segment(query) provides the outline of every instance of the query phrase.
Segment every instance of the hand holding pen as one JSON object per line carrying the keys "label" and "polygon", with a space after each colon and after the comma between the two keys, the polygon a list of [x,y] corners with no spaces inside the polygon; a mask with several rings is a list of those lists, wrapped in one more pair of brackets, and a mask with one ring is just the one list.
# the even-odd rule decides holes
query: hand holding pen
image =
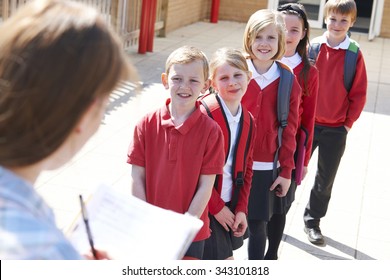
{"label": "hand holding pen", "polygon": [[91,249],[91,251],[92,255],[88,254],[83,256],[87,259],[92,260],[94,259],[97,260],[111,259],[105,251],[97,250],[94,245],[92,234],[90,229],[88,216],[85,205],[82,195],[79,195],[80,202],[82,215],[84,223],[86,228],[88,239]]}
{"label": "hand holding pen", "polygon": [[98,256],[96,249],[95,249],[92,235],[89,224],[88,216],[85,205],[84,201],[81,194],[79,196],[80,201],[81,209],[83,220],[85,225],[89,243],[90,245],[92,254],[95,259],[99,259]]}

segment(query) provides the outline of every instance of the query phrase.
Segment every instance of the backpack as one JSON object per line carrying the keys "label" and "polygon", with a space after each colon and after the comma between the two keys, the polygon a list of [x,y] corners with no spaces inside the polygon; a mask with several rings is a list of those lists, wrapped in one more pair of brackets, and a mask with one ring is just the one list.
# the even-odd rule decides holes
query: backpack
{"label": "backpack", "polygon": [[[253,124],[253,120],[248,110],[243,106],[237,138],[238,142],[233,149],[233,162],[232,167],[233,181],[235,186],[231,201],[230,208],[234,211],[238,201],[238,196],[240,189],[244,184],[244,176],[246,169],[246,162],[252,138]],[[200,101],[208,115],[210,117],[216,121],[220,126],[224,136],[225,158],[225,162],[227,161],[230,147],[230,130],[226,115],[222,107],[221,101],[219,96],[213,93],[209,93],[201,97]],[[215,189],[222,185],[222,175],[217,175],[214,185]],[[238,159],[244,159],[242,160],[236,160]]]}
{"label": "backpack", "polygon": [[[346,52],[344,63],[344,86],[348,93],[352,86],[356,70],[356,67],[359,49],[359,45],[355,40],[350,39],[350,43],[348,48]],[[308,51],[308,57],[312,64],[316,62],[319,51],[321,47],[321,43],[318,42],[316,37],[309,46]],[[322,37],[317,37],[320,38]]]}
{"label": "backpack", "polygon": [[279,154],[279,150],[282,144],[282,136],[284,128],[288,125],[288,119],[290,98],[293,82],[295,77],[293,72],[284,64],[277,61],[277,64],[280,71],[280,79],[278,88],[277,101],[277,114],[279,126],[278,129],[278,147],[275,154],[273,164],[273,178],[274,180],[278,177],[277,167],[277,163]]}

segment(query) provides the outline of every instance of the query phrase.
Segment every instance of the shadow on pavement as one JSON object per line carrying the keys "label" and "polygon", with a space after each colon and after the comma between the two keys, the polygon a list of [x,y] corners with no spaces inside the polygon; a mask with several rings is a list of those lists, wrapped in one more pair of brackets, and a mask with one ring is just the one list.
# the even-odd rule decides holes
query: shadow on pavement
{"label": "shadow on pavement", "polygon": [[348,258],[331,253],[321,248],[326,248],[326,246],[330,246],[351,257],[351,259],[370,260],[375,260],[375,259],[361,252],[334,240],[328,237],[325,237],[326,245],[322,247],[316,246],[311,245],[301,241],[289,235],[284,235],[283,241],[287,243],[300,249],[322,260],[348,260]]}

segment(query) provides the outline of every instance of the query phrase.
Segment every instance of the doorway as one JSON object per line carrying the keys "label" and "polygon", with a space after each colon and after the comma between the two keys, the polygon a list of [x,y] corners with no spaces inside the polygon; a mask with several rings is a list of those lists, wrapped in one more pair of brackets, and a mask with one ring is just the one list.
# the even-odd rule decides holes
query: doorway
{"label": "doorway", "polygon": [[366,33],[368,33],[369,32],[371,16],[372,15],[373,5],[374,0],[355,0],[357,8],[357,17],[356,21],[354,25],[351,29],[351,31]]}
{"label": "doorway", "polygon": [[[383,16],[384,2],[383,0],[355,0],[357,7],[357,19],[354,25],[351,29],[351,31],[364,33],[368,34],[368,39],[371,40],[380,34],[382,17]],[[324,6],[327,0],[303,0],[299,1],[295,0],[268,0],[268,9],[276,9],[281,4],[295,2],[302,3],[307,11],[309,22],[311,27],[318,28],[325,28],[323,17],[323,12]]]}
{"label": "doorway", "polygon": [[[305,8],[308,15],[309,22],[311,27],[318,28],[326,28],[323,18],[323,9],[325,4],[328,0],[269,0],[269,8],[276,9],[280,5],[287,3],[301,3]],[[371,18],[373,14],[373,8],[375,0],[355,0],[357,8],[357,18],[355,23],[351,30],[356,32],[369,33],[371,22]]]}

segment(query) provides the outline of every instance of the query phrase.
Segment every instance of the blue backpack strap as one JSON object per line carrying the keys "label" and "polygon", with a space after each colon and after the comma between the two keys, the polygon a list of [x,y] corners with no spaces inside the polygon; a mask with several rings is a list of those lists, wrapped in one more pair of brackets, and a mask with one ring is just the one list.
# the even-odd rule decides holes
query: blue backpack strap
{"label": "blue backpack strap", "polygon": [[279,125],[278,130],[278,147],[275,154],[274,158],[273,167],[273,175],[274,181],[278,177],[277,171],[277,165],[279,150],[282,144],[282,136],[284,128],[288,125],[288,118],[289,110],[290,98],[294,77],[294,75],[290,69],[285,65],[277,61],[278,66],[280,71],[280,79],[278,88],[277,101],[277,113]]}
{"label": "blue backpack strap", "polygon": [[310,44],[308,48],[308,58],[311,64],[315,64],[317,57],[318,56],[321,45],[322,44],[318,42],[314,42]]}
{"label": "blue backpack strap", "polygon": [[349,92],[352,86],[356,71],[356,67],[359,49],[359,46],[357,42],[351,39],[350,38],[350,43],[347,51],[346,52],[344,64],[344,85],[347,91]]}
{"label": "blue backpack strap", "polygon": [[[348,48],[346,52],[344,63],[344,86],[348,93],[352,86],[356,71],[356,67],[359,50],[359,44],[351,38],[350,43]],[[308,48],[308,60],[314,65],[318,56],[321,45],[320,41],[316,37],[311,43]]]}

